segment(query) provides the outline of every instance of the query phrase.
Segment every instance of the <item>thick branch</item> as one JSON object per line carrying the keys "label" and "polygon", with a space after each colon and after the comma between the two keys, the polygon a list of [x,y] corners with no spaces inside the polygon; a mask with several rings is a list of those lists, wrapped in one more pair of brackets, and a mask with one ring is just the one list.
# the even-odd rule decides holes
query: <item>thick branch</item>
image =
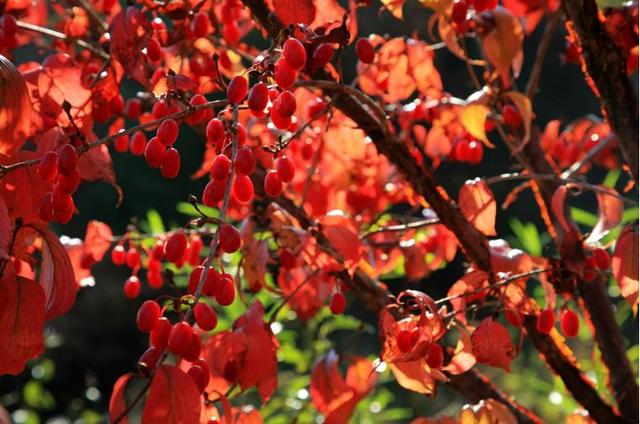
{"label": "thick branch", "polygon": [[568,18],[572,21],[574,30],[579,39],[588,75],[595,85],[600,103],[613,130],[617,135],[620,141],[620,148],[626,161],[637,184],[638,180],[639,126],[637,100],[626,71],[626,57],[618,46],[613,43],[599,19],[599,11],[595,0],[564,0],[563,4]]}

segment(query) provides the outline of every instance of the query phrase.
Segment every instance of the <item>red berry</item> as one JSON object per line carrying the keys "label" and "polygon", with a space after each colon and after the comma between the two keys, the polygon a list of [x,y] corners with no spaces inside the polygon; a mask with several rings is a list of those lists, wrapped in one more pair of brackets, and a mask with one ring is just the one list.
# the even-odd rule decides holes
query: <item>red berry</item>
{"label": "red berry", "polygon": [[145,333],[150,333],[155,327],[161,314],[161,310],[160,305],[156,302],[151,300],[147,300],[142,304],[138,310],[136,322],[139,330]]}
{"label": "red berry", "polygon": [[426,359],[427,365],[431,368],[436,369],[441,368],[443,364],[444,358],[444,354],[443,349],[441,345],[437,343],[433,343],[427,348]]}
{"label": "red berry", "polygon": [[130,120],[135,120],[140,116],[142,111],[141,100],[137,98],[126,100],[124,112],[126,118]]}
{"label": "red berry", "polygon": [[297,262],[295,257],[293,254],[289,249],[284,248],[280,250],[280,265],[287,269],[292,269],[296,267],[297,266]]}
{"label": "red berry", "polygon": [[[240,30],[238,25],[235,21],[227,24],[223,25],[223,35],[225,39],[229,44],[234,45],[239,41],[240,37]],[[224,61],[220,60],[223,67],[224,67]]]}
{"label": "red berry", "polygon": [[471,151],[469,143],[466,139],[459,139],[454,146],[452,153],[453,159],[462,162],[468,162],[471,157]]}
{"label": "red berry", "polygon": [[204,246],[202,240],[199,236],[195,235],[190,238],[188,251],[187,252],[187,262],[192,266],[197,266],[200,261],[200,255]]}
{"label": "red berry", "polygon": [[467,18],[468,6],[467,2],[464,0],[456,0],[453,4],[451,18],[452,22],[458,25],[462,25],[466,22]]}
{"label": "red berry", "polygon": [[519,128],[522,124],[522,118],[518,110],[515,106],[508,104],[510,105],[505,105],[502,109],[502,114],[504,123],[508,126],[512,128]]}
{"label": "red berry", "polygon": [[40,161],[39,165],[37,170],[39,177],[45,181],[53,181],[58,173],[58,153],[51,151],[44,155]]}
{"label": "red berry", "polygon": [[152,37],[148,39],[146,48],[147,56],[152,62],[158,62],[165,56],[160,43],[156,38]]}
{"label": "red berry", "polygon": [[207,386],[208,381],[207,377],[205,373],[201,367],[196,365],[192,365],[187,372],[187,373],[191,378],[194,382],[200,393],[204,392]]}
{"label": "red berry", "polygon": [[364,63],[369,64],[373,63],[375,56],[375,51],[373,46],[368,38],[361,38],[357,40],[355,48],[356,48],[356,53],[359,60]]}
{"label": "red berry", "polygon": [[483,156],[483,147],[481,143],[477,141],[470,141],[468,144],[468,162],[472,164],[477,164],[481,163]]}
{"label": "red berry", "polygon": [[59,188],[66,193],[70,195],[74,193],[77,189],[79,185],[80,181],[80,174],[78,169],[76,168],[71,174],[67,175],[61,174],[57,176],[57,183]]}
{"label": "red berry", "polygon": [[278,175],[283,182],[288,182],[292,181],[295,175],[295,165],[292,159],[286,156],[280,156],[275,162],[275,166]]}
{"label": "red berry", "polygon": [[247,95],[248,87],[248,81],[244,76],[238,75],[233,78],[230,82],[227,88],[227,97],[229,101],[234,104],[238,104],[242,102]]}
{"label": "red berry", "polygon": [[312,59],[312,67],[316,69],[323,68],[332,59],[334,51],[333,47],[328,43],[322,43],[317,46],[313,54]]}
{"label": "red berry", "polygon": [[143,155],[144,151],[146,147],[147,139],[146,135],[141,131],[135,131],[130,139],[130,144],[129,148],[132,154],[138,156]]}
{"label": "red berry", "polygon": [[611,265],[611,259],[609,253],[605,249],[599,248],[593,251],[593,257],[595,265],[598,269],[603,271],[609,269]]}
{"label": "red berry", "polygon": [[153,272],[149,271],[147,274],[147,282],[149,286],[150,287],[154,289],[158,289],[162,288],[163,284],[163,278],[161,272]]}
{"label": "red berry", "polygon": [[341,292],[335,292],[331,297],[329,307],[331,311],[334,315],[341,315],[344,311],[346,307],[346,299],[345,295]]}
{"label": "red berry", "polygon": [[[207,109],[200,109],[202,110],[197,110],[186,118],[186,122],[191,125],[195,125],[201,122],[206,119],[212,114],[211,110]],[[189,102],[190,106],[194,108],[194,109],[207,103],[207,99],[201,94],[196,94],[191,97]]]}
{"label": "red berry", "polygon": [[596,261],[594,256],[591,256],[586,259],[584,264],[584,268],[583,277],[585,281],[592,281],[596,278],[597,274],[596,269],[597,266]]}
{"label": "red berry", "polygon": [[397,333],[396,338],[396,342],[399,350],[404,353],[410,352],[414,347],[418,337],[418,331],[416,330],[411,331],[407,330],[402,330]]}
{"label": "red berry", "polygon": [[163,154],[165,150],[165,146],[157,137],[153,137],[147,144],[145,150],[144,155],[148,165],[154,168],[158,168],[161,166]]}
{"label": "red berry", "polygon": [[60,152],[58,156],[58,160],[57,164],[58,172],[67,176],[77,169],[78,159],[77,154],[75,149],[71,144],[66,144],[61,147]]}
{"label": "red berry", "polygon": [[278,100],[279,105],[278,110],[283,117],[289,117],[293,115],[296,111],[296,101],[295,97],[291,91],[285,90],[279,95]]}
{"label": "red berry", "polygon": [[119,115],[124,111],[125,104],[124,102],[124,98],[120,95],[116,95],[109,103],[109,108],[112,113],[112,114]]}
{"label": "red berry", "polygon": [[125,283],[123,288],[125,296],[130,299],[133,299],[138,297],[140,293],[141,289],[141,285],[140,281],[137,276],[131,275]]}
{"label": "red berry", "polygon": [[0,25],[2,28],[5,37],[8,38],[12,37],[16,34],[17,30],[17,25],[16,18],[12,15],[6,12],[0,19]]}
{"label": "red berry", "polygon": [[126,263],[128,267],[132,269],[137,267],[140,265],[141,259],[141,255],[139,251],[134,247],[132,247],[127,251],[126,256]]}
{"label": "red berry", "polygon": [[179,126],[177,122],[173,119],[167,119],[162,122],[158,128],[156,135],[159,141],[166,145],[170,145],[174,144],[177,139],[179,132]]}
{"label": "red berry", "polygon": [[125,134],[123,134],[115,139],[114,142],[114,150],[119,153],[124,153],[128,151],[129,143],[129,136]]}
{"label": "red berry", "polygon": [[195,321],[202,330],[207,331],[211,331],[216,327],[217,323],[217,317],[215,311],[208,304],[204,303],[199,303],[195,305],[194,310]]}
{"label": "red berry", "polygon": [[208,122],[206,129],[206,135],[207,141],[215,146],[221,145],[224,141],[225,137],[225,131],[223,123],[219,119],[215,118]]}
{"label": "red berry", "polygon": [[199,358],[201,350],[201,341],[199,336],[196,332],[192,330],[192,332],[190,340],[185,351],[183,352],[182,357],[186,360],[190,362],[195,362]]}
{"label": "red berry", "polygon": [[173,147],[167,149],[163,152],[161,166],[161,172],[162,176],[166,178],[171,179],[175,178],[179,173],[181,164],[179,152]]}
{"label": "red berry", "polygon": [[124,247],[122,245],[118,245],[113,248],[113,249],[111,253],[111,259],[113,264],[116,265],[124,265],[126,261],[126,258],[127,254]]}
{"label": "red berry", "polygon": [[189,344],[191,341],[192,333],[191,328],[188,323],[182,321],[173,325],[169,335],[167,348],[170,352],[180,356],[189,348]]}
{"label": "red berry", "polygon": [[580,326],[580,320],[578,314],[574,311],[568,308],[564,308],[561,313],[560,318],[560,322],[562,331],[565,336],[570,337],[575,337],[578,333]]}
{"label": "red berry", "polygon": [[280,58],[275,64],[274,69],[274,77],[279,87],[283,89],[287,89],[291,87],[296,80],[297,72],[296,70],[292,68],[284,58]]}
{"label": "red berry", "polygon": [[163,259],[164,255],[164,247],[165,243],[163,240],[157,239],[151,253],[151,257],[155,260],[157,261],[161,261]]}
{"label": "red berry", "polygon": [[240,247],[241,243],[241,239],[239,231],[233,226],[228,224],[222,224],[220,228],[220,246],[223,251],[227,253],[233,253],[237,251]]}
{"label": "red berry", "polygon": [[191,28],[194,36],[198,38],[206,36],[209,30],[210,26],[210,20],[208,15],[204,12],[197,12],[193,18]]}
{"label": "red berry", "polygon": [[283,46],[283,50],[282,54],[288,65],[292,68],[296,70],[301,70],[304,66],[306,62],[306,51],[302,43],[298,40],[294,38],[290,38],[286,40]]}
{"label": "red berry", "polygon": [[282,192],[283,188],[283,184],[281,178],[276,170],[271,170],[267,172],[265,178],[265,182],[264,186],[266,194],[271,197],[275,197],[279,196]]}
{"label": "red berry", "polygon": [[253,198],[254,194],[254,189],[253,184],[250,178],[246,175],[237,175],[234,181],[233,180],[232,193],[236,200],[241,203],[246,203],[250,202]]}
{"label": "red berry", "polygon": [[152,111],[152,113],[155,118],[158,119],[164,118],[169,112],[169,108],[165,100],[161,100],[153,104]]}
{"label": "red berry", "polygon": [[256,159],[252,149],[247,147],[243,147],[238,150],[236,155],[235,164],[235,169],[238,174],[247,175],[252,174],[255,169],[256,163]]}
{"label": "red berry", "polygon": [[147,375],[154,369],[155,369],[159,360],[162,355],[163,351],[155,347],[149,347],[141,356],[138,361],[138,368],[142,374]]}
{"label": "red berry", "polygon": [[171,322],[165,317],[160,317],[157,321],[155,326],[150,335],[150,344],[160,350],[164,350],[167,346],[168,341],[170,333],[172,329]]}
{"label": "red berry", "polygon": [[230,173],[231,167],[231,160],[225,155],[221,154],[217,155],[213,162],[210,172],[213,179],[219,181],[226,181]]}
{"label": "red berry", "polygon": [[275,127],[282,130],[286,130],[291,124],[291,116],[284,116],[280,111],[280,104],[277,99],[273,104],[269,112],[270,117]]}
{"label": "red berry", "polygon": [[536,326],[537,331],[543,334],[549,334],[553,328],[555,324],[555,313],[552,308],[549,308],[542,310],[537,319]]}
{"label": "red berry", "polygon": [[225,186],[226,182],[219,182],[212,179],[205,187],[203,191],[202,200],[203,204],[210,207],[213,207],[224,198]]}
{"label": "red berry", "polygon": [[234,282],[232,277],[227,274],[222,278],[220,286],[215,293],[216,301],[222,306],[227,306],[232,304],[235,298],[235,287]]}
{"label": "red berry", "polygon": [[259,82],[252,87],[249,94],[248,101],[248,106],[253,112],[262,113],[267,105],[268,101],[268,88],[266,84],[262,82]]}
{"label": "red berry", "polygon": [[523,323],[523,318],[521,314],[517,311],[513,309],[510,308],[505,310],[505,319],[513,326],[517,328],[521,327]]}
{"label": "red berry", "polygon": [[166,260],[170,262],[175,263],[179,262],[184,257],[187,247],[188,240],[184,232],[180,231],[172,234],[169,238],[165,244],[164,249],[164,253]]}

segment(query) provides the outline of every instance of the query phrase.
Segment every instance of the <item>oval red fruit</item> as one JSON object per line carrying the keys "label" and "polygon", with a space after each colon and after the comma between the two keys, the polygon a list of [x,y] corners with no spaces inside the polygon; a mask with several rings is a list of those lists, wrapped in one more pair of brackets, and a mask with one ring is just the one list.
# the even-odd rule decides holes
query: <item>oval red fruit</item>
{"label": "oval red fruit", "polygon": [[561,328],[564,335],[568,337],[573,337],[577,336],[580,326],[580,320],[578,314],[574,311],[570,309],[566,308],[561,311],[560,320]]}
{"label": "oval red fruit", "polygon": [[214,329],[217,325],[217,316],[215,312],[211,306],[205,303],[199,303],[195,305],[194,310],[195,321],[202,330],[206,331],[210,331]]}
{"label": "oval red fruit", "polygon": [[555,324],[555,311],[551,308],[547,308],[542,311],[538,316],[536,326],[537,331],[543,334],[549,334],[553,328]]}
{"label": "oval red fruit", "polygon": [[301,70],[305,66],[306,60],[306,51],[303,44],[298,40],[294,38],[289,38],[284,43],[282,52],[283,56],[287,62],[290,67],[296,70]]}
{"label": "oval red fruit", "polygon": [[188,349],[192,334],[191,328],[188,323],[182,321],[173,325],[169,334],[167,347],[170,352],[180,356]]}
{"label": "oval red fruit", "polygon": [[71,174],[77,167],[78,161],[78,157],[75,149],[71,144],[66,144],[61,147],[58,157],[57,168],[59,173],[66,175]]}
{"label": "oval red fruit", "polygon": [[220,228],[220,246],[223,251],[227,253],[233,253],[237,251],[240,247],[241,243],[241,237],[239,232],[234,226],[227,224],[222,224]]}
{"label": "oval red fruit", "polygon": [[155,327],[160,317],[161,311],[160,305],[156,302],[152,300],[147,300],[142,304],[138,310],[136,322],[139,330],[142,332],[147,333],[151,332]]}
{"label": "oval red fruit", "polygon": [[161,165],[161,172],[162,176],[166,178],[171,179],[175,178],[179,173],[181,164],[179,152],[174,148],[167,148],[163,153]]}
{"label": "oval red fruit", "polygon": [[443,364],[444,358],[444,354],[443,349],[441,345],[437,343],[433,343],[427,348],[426,359],[427,365],[431,368],[436,369],[441,368]]}
{"label": "oval red fruit", "polygon": [[227,88],[227,97],[229,101],[234,104],[238,104],[242,102],[247,95],[248,87],[248,81],[244,76],[238,75],[233,78],[230,82]]}
{"label": "oval red fruit", "polygon": [[287,156],[281,156],[276,160],[275,165],[276,170],[280,179],[284,182],[288,182],[292,181],[295,175],[295,165],[292,159]]}
{"label": "oval red fruit", "polygon": [[356,43],[356,53],[359,60],[364,63],[369,64],[373,63],[375,56],[375,51],[373,46],[368,38],[359,38]]}
{"label": "oval red fruit", "polygon": [[140,293],[141,289],[141,285],[140,281],[137,276],[131,275],[127,280],[124,285],[123,290],[126,297],[130,299],[133,299],[138,297]]}
{"label": "oval red fruit", "polygon": [[236,200],[241,203],[246,203],[250,202],[253,198],[254,194],[254,189],[253,184],[250,178],[246,175],[237,175],[233,183],[232,190],[233,195]]}
{"label": "oval red fruit", "polygon": [[179,262],[184,256],[187,246],[188,241],[186,235],[181,231],[172,234],[169,238],[165,244],[164,249],[164,254],[167,261],[175,263]]}
{"label": "oval red fruit", "polygon": [[45,154],[40,161],[39,165],[37,170],[39,177],[45,181],[52,181],[56,176],[58,172],[58,153],[51,151]]}
{"label": "oval red fruit", "polygon": [[341,292],[335,292],[332,296],[330,300],[329,307],[331,312],[336,315],[341,315],[344,311],[346,307],[346,299],[345,295]]}
{"label": "oval red fruit", "polygon": [[265,182],[264,186],[266,194],[271,197],[275,197],[279,196],[282,192],[283,188],[283,184],[281,178],[276,170],[271,170],[267,172],[265,178]]}

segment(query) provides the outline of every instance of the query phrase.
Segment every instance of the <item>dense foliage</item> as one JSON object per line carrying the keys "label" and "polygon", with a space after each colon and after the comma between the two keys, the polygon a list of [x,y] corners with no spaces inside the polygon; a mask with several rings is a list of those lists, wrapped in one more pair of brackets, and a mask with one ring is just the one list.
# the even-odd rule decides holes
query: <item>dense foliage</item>
{"label": "dense foliage", "polygon": [[[138,315],[125,317],[144,337],[147,348],[113,386],[106,411],[82,415],[79,422],[206,423],[314,422],[529,423],[563,419],[573,423],[638,421],[637,334],[638,284],[638,106],[638,5],[588,0],[391,0],[174,0],[166,1],[66,0],[58,2],[7,0],[0,3],[0,374],[45,376],[47,362],[33,366],[52,344],[48,334],[76,303],[76,296],[104,283],[96,270],[111,267],[128,270],[118,302],[135,303]],[[536,102],[545,64],[562,60],[563,66],[578,66],[601,109],[567,122],[568,111],[554,109],[552,119],[542,121]],[[79,189],[97,182],[109,184],[118,204],[135,195],[146,210],[145,218],[131,216],[125,231],[87,215],[83,239],[64,237],[65,226],[93,208],[79,200]],[[427,408],[394,407],[394,394],[418,393],[425,403],[437,401],[440,387],[469,403],[437,417],[421,417]],[[525,355],[559,382],[545,391],[554,406],[571,397],[554,413],[527,394],[528,370],[516,358]],[[179,222],[165,218],[143,198],[154,185],[181,193]],[[404,23],[402,35],[363,34],[361,15],[372,10]],[[464,76],[467,86],[449,88],[440,58],[445,55]],[[50,394],[36,382],[22,393],[28,406],[45,405]],[[111,157],[137,156],[123,172],[132,185],[122,184]],[[552,38],[560,31],[567,40],[561,59],[548,54]],[[15,422],[37,422],[6,395]],[[532,223],[513,215],[523,198],[535,217]],[[407,9],[427,17],[420,28],[411,28]],[[520,377],[519,387],[504,387],[504,375]],[[458,185],[455,173],[476,176]],[[95,326],[106,328],[113,324],[106,318]],[[184,183],[187,172],[199,185]]]}

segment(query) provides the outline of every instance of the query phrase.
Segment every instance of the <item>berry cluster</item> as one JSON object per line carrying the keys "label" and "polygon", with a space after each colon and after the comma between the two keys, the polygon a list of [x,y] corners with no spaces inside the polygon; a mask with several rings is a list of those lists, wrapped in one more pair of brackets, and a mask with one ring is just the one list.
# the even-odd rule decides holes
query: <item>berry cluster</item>
{"label": "berry cluster", "polygon": [[[580,326],[580,320],[578,314],[574,311],[565,306],[562,309],[560,315],[560,323],[563,334],[568,337],[574,337],[578,334]],[[542,310],[538,316],[536,323],[536,327],[537,331],[543,334],[550,334],[555,325],[556,317],[555,312],[553,308],[549,308]]]}
{"label": "berry cluster", "polygon": [[69,222],[75,209],[73,198],[72,196],[78,188],[80,181],[80,173],[78,167],[78,156],[76,150],[72,144],[65,144],[57,151],[51,151],[45,154],[40,161],[37,171],[40,178],[45,181],[54,182],[52,191],[45,193],[41,200],[38,212],[38,216],[43,220],[48,222],[53,221],[60,223],[65,223]]}

